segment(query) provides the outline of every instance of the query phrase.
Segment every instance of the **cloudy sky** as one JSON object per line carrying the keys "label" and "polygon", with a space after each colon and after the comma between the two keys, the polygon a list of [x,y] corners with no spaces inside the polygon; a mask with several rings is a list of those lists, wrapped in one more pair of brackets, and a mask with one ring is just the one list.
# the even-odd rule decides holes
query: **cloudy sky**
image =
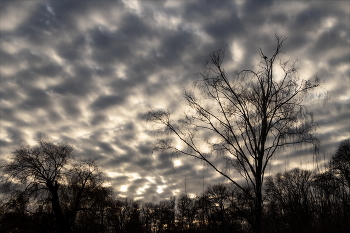
{"label": "cloudy sky", "polygon": [[[69,143],[75,147],[75,154],[84,159],[95,159],[110,178],[116,194],[154,202],[184,191],[186,181],[187,193],[200,193],[205,185],[224,181],[209,168],[197,161],[184,157],[161,156],[151,150],[156,138],[150,131],[152,127],[142,120],[142,115],[150,109],[164,108],[175,114],[184,112],[184,101],[181,101],[183,89],[190,89],[197,78],[194,74],[201,71],[208,54],[226,44],[225,62],[228,73],[244,69],[256,69],[260,47],[267,55],[271,55],[276,44],[275,33],[288,37],[283,48],[286,57],[298,59],[299,75],[305,79],[317,74],[324,83],[324,87],[333,95],[326,106],[320,101],[310,99],[305,103],[314,114],[319,127],[316,132],[322,143],[320,162],[334,152],[340,140],[350,137],[349,111],[350,107],[350,35],[350,3],[346,1],[191,1],[137,1],[0,1],[0,26],[0,74],[1,78],[0,93],[1,103],[0,156],[3,160],[17,147],[24,143],[34,144],[33,138],[39,132],[52,140]],[[274,161],[269,168],[269,172],[281,171],[295,167],[314,168],[312,152],[301,147],[299,151],[289,150]]]}

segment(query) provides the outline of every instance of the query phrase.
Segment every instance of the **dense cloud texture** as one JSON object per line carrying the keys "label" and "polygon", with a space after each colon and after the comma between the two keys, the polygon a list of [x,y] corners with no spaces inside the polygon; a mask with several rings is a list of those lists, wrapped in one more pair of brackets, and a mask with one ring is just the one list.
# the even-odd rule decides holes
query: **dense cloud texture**
{"label": "dense cloud texture", "polygon": [[222,46],[226,46],[225,69],[230,76],[236,70],[257,68],[259,47],[268,55],[272,55],[275,44],[275,33],[288,37],[283,50],[287,57],[298,59],[299,75],[305,79],[317,74],[324,83],[324,87],[333,94],[326,105],[316,98],[309,98],[305,105],[312,111],[319,126],[317,133],[322,142],[321,156],[315,158],[311,151],[305,148],[288,150],[273,161],[268,170],[270,174],[295,167],[314,169],[315,160],[322,165],[335,150],[340,140],[349,137],[350,127],[348,114],[350,109],[349,21],[350,9],[348,1],[287,1],[208,1],[118,1],[88,2],[70,1],[1,1],[0,27],[1,123],[1,159],[6,159],[14,149],[25,142],[32,144],[34,136],[39,132],[53,140],[67,142],[75,147],[76,156],[86,159],[96,159],[108,176],[118,195],[154,201],[184,192],[185,179],[189,193],[201,193],[203,186],[226,181],[201,162],[183,157],[175,157],[170,154],[152,153],[152,148],[157,136],[151,133],[152,126],[142,120],[142,115],[150,109],[166,108],[175,113],[183,113],[185,101],[180,101],[183,89],[190,89],[197,78],[194,74],[200,72],[207,55]]}

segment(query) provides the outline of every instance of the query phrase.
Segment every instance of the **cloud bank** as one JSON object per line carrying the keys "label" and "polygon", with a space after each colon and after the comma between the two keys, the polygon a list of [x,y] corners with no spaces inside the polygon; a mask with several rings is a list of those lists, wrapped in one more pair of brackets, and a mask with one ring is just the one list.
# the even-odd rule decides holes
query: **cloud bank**
{"label": "cloud bank", "polygon": [[[317,74],[324,83],[324,87],[333,94],[326,106],[316,99],[309,99],[306,104],[314,114],[319,127],[316,133],[322,142],[321,150],[325,155],[317,160],[322,164],[335,150],[340,140],[350,137],[350,124],[348,115],[350,108],[349,21],[350,9],[347,1],[304,1],[209,1],[193,1],[88,1],[83,3],[78,1],[2,1],[0,19],[0,74],[1,122],[0,157],[5,160],[14,149],[25,142],[32,144],[34,136],[40,132],[52,140],[68,142],[74,146],[76,155],[84,159],[95,159],[109,177],[117,195],[152,201],[160,200],[184,191],[185,182],[189,193],[201,193],[204,186],[225,181],[212,170],[195,160],[163,154],[152,153],[152,147],[157,137],[150,133],[151,127],[144,122],[141,116],[151,107],[155,109],[164,108],[174,113],[181,113],[185,102],[181,100],[183,89],[190,89],[208,54],[226,44],[225,69],[229,75],[238,70],[256,68],[259,48],[271,55],[275,45],[274,34],[279,34],[288,37],[283,49],[286,57],[297,58],[300,76],[305,79]],[[269,169],[270,173],[296,167],[313,168],[314,157],[310,151],[301,149],[288,151],[274,160]]]}

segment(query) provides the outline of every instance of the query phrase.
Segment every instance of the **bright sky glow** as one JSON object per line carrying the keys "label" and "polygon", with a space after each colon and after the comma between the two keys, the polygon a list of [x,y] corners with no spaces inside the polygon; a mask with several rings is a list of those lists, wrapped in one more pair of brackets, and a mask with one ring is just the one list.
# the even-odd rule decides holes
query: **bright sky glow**
{"label": "bright sky glow", "polygon": [[163,185],[161,186],[157,186],[157,193],[163,193],[164,191],[164,187],[165,189],[167,185]]}
{"label": "bright sky glow", "polygon": [[177,159],[174,161],[174,166],[177,167],[182,165],[182,164],[181,160]]}
{"label": "bright sky glow", "polygon": [[128,185],[122,185],[120,188],[121,193],[122,192],[126,192],[128,189]]}

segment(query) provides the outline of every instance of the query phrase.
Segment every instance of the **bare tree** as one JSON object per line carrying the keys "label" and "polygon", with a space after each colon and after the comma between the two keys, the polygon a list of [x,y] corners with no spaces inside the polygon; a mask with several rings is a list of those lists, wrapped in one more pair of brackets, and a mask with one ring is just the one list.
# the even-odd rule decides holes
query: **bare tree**
{"label": "bare tree", "polygon": [[182,232],[190,231],[193,230],[194,226],[195,219],[197,214],[197,210],[196,201],[192,199],[185,194],[183,194],[179,196],[177,206],[177,211],[178,229]]}
{"label": "bare tree", "polygon": [[[316,125],[313,120],[313,115],[308,111],[303,102],[308,92],[320,86],[319,78],[315,76],[310,80],[304,80],[300,79],[293,60],[282,61],[280,58],[282,45],[286,38],[281,36],[276,36],[277,45],[273,55],[269,58],[260,50],[259,71],[247,70],[240,71],[232,78],[227,77],[223,67],[224,53],[223,48],[210,54],[206,63],[204,71],[198,75],[202,78],[195,83],[202,98],[193,92],[185,91],[184,96],[190,108],[180,120],[172,120],[169,112],[165,110],[150,110],[146,116],[148,121],[160,124],[170,136],[158,140],[155,149],[169,150],[204,161],[216,171],[242,190],[246,190],[242,183],[237,182],[226,170],[215,164],[212,155],[219,155],[222,160],[245,179],[245,186],[249,186],[255,191],[251,197],[254,201],[254,219],[253,228],[256,233],[261,233],[261,220],[263,204],[262,197],[262,188],[266,168],[272,158],[279,150],[288,146],[309,143],[317,150],[319,141],[312,135]],[[277,67],[282,72],[275,72]]]}
{"label": "bare tree", "polygon": [[210,223],[210,216],[212,209],[212,205],[210,197],[205,193],[201,194],[203,195],[199,195],[196,197],[196,201],[197,205],[196,204],[197,211],[197,215],[198,227],[199,231],[203,231],[204,232],[207,228],[208,230],[208,226]]}
{"label": "bare tree", "polygon": [[274,205],[278,208],[280,216],[270,216],[276,218],[285,219],[286,222],[279,220],[280,224],[286,228],[280,229],[283,232],[289,231],[291,228],[293,232],[309,232],[312,219],[312,211],[313,207],[312,205],[315,201],[312,192],[312,181],[313,175],[311,171],[301,170],[297,168],[290,171],[276,174],[275,178],[269,177],[267,178],[266,187],[266,195],[270,205]]}
{"label": "bare tree", "polygon": [[340,180],[342,180],[345,185],[350,189],[350,139],[346,139],[342,141],[341,141],[339,146],[335,154],[332,156],[330,164],[331,169],[339,176]]}
{"label": "bare tree", "polygon": [[214,224],[211,225],[219,225],[219,228],[221,232],[227,232],[228,219],[227,220],[228,215],[229,199],[230,195],[230,191],[228,186],[221,184],[215,184],[217,185],[209,186],[206,191],[205,194],[209,196],[210,200],[211,200],[213,213],[212,216],[216,220]]}
{"label": "bare tree", "polygon": [[78,212],[90,208],[94,203],[93,199],[95,198],[94,194],[96,190],[101,189],[104,182],[102,175],[95,163],[90,161],[86,162],[78,162],[73,159],[73,147],[67,144],[50,142],[39,136],[36,140],[39,145],[33,146],[23,146],[13,152],[10,162],[1,165],[0,170],[5,180],[4,188],[10,193],[27,198],[31,198],[33,204],[36,199],[39,205],[43,205],[50,203],[51,208],[56,220],[57,227],[59,232],[70,232],[74,224]]}
{"label": "bare tree", "polygon": [[151,232],[155,225],[155,218],[154,214],[155,210],[154,204],[151,202],[146,202],[148,203],[144,203],[141,209],[141,220],[144,227],[144,232],[148,233]]}

